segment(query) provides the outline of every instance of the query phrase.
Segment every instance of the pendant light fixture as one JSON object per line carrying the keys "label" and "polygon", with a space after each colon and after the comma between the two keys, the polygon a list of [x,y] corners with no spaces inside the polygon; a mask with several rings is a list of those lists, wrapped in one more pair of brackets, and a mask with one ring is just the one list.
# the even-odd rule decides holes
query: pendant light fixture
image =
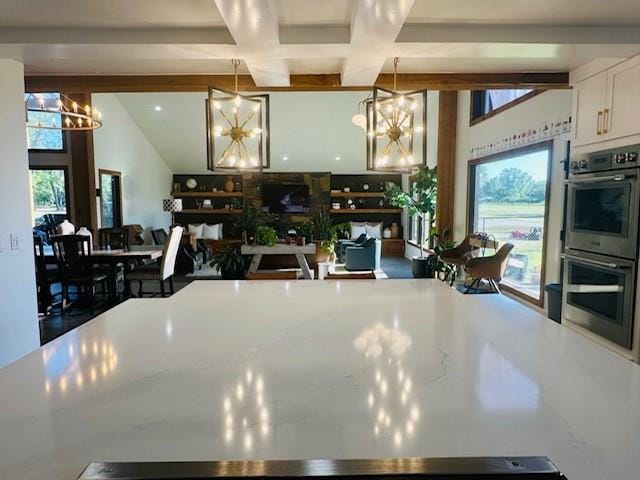
{"label": "pendant light fixture", "polygon": [[393,61],[394,72],[393,77],[393,90],[387,90],[374,85],[372,97],[364,101],[366,121],[367,149],[367,169],[373,171],[400,172],[411,172],[413,168],[426,164],[426,134],[427,94],[426,90],[403,93],[397,91],[397,73],[399,60],[397,56]]}
{"label": "pendant light fixture", "polygon": [[32,128],[67,131],[85,131],[94,130],[102,126],[102,113],[96,108],[88,104],[82,105],[61,93],[26,93],[25,97],[26,123],[28,128]]}
{"label": "pendant light fixture", "polygon": [[237,70],[240,63],[240,59],[233,59],[232,63],[234,71],[234,88],[233,92],[211,87],[206,102],[207,138],[207,168],[212,171],[261,171],[269,166],[269,95],[241,95],[238,90],[238,75]]}

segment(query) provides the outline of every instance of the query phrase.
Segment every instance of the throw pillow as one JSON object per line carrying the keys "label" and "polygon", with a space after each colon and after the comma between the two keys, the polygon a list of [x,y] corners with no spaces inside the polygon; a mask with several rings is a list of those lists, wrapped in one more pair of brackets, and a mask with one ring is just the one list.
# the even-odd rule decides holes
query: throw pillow
{"label": "throw pillow", "polygon": [[202,239],[203,237],[204,223],[200,224],[189,224],[188,227],[188,232],[191,233],[195,233],[196,239]]}
{"label": "throw pillow", "polygon": [[368,237],[371,237],[377,239],[381,239],[382,237],[382,224],[381,222],[379,223],[367,223],[366,228],[366,232]]}
{"label": "throw pillow", "polygon": [[359,236],[363,234],[367,235],[367,231],[366,222],[352,222],[354,221],[350,222],[351,234],[351,240],[356,240]]}
{"label": "throw pillow", "polygon": [[204,224],[203,229],[203,238],[207,240],[219,240],[220,238],[219,234],[220,224],[208,225],[210,224]]}

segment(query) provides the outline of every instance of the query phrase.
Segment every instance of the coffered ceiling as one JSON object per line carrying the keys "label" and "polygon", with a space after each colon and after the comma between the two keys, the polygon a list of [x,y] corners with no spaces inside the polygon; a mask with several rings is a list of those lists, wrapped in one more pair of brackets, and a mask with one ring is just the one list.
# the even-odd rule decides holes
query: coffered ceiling
{"label": "coffered ceiling", "polygon": [[621,58],[640,53],[640,2],[636,0],[483,0],[70,0],[0,0],[0,58],[13,58],[24,63],[27,74],[219,74],[232,72],[230,58],[242,58],[241,73],[249,73],[259,87],[288,86],[290,74],[339,73],[344,86],[366,86],[374,83],[379,73],[392,71],[392,57],[401,56],[400,71],[411,73],[459,73],[568,71],[597,58]]}

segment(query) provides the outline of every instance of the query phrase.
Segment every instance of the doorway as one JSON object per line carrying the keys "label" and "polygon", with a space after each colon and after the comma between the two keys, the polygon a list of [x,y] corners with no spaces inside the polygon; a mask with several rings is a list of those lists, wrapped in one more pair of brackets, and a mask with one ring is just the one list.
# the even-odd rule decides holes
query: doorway
{"label": "doorway", "polygon": [[121,227],[123,222],[122,219],[122,199],[121,176],[121,172],[101,169],[99,171],[100,199],[100,223],[102,228],[106,228]]}

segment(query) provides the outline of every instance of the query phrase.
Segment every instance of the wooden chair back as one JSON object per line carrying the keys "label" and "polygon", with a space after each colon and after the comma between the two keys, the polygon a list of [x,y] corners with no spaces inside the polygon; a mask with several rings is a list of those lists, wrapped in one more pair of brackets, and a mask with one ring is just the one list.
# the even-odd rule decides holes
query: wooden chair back
{"label": "wooden chair back", "polygon": [[129,230],[121,227],[113,227],[111,228],[101,228],[98,232],[100,248],[105,249],[109,248],[112,249],[128,249],[129,245]]}
{"label": "wooden chair back", "polygon": [[90,259],[92,248],[90,237],[83,235],[56,235],[50,237],[50,241],[58,267],[61,276],[63,281],[67,278],[74,278],[92,276],[93,272],[93,263]]}

